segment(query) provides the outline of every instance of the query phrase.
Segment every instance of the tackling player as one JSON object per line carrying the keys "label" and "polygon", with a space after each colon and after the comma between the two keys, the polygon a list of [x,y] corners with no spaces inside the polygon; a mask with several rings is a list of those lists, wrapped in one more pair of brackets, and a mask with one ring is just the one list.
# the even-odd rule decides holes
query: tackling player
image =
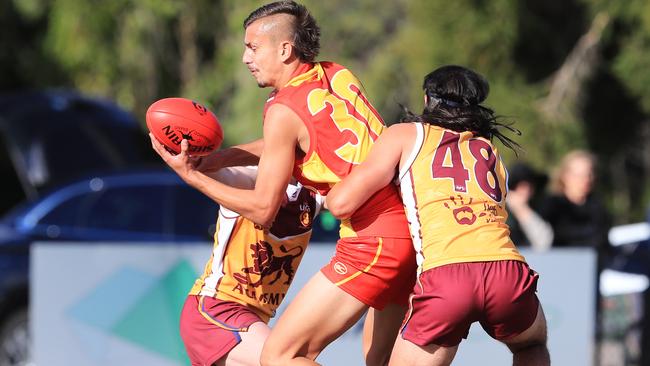
{"label": "tackling player", "polygon": [[[173,157],[152,137],[152,144],[161,157],[189,184],[203,192],[221,205],[259,224],[269,227],[284,196],[285,189],[292,176],[304,185],[315,188],[323,195],[365,158],[374,142],[386,127],[370,103],[360,82],[348,69],[331,62],[315,62],[319,47],[320,29],[305,7],[292,1],[282,1],[265,5],[252,12],[244,23],[245,32],[243,60],[260,87],[274,88],[264,108],[263,139],[251,143],[220,151],[206,159],[197,167],[185,152]],[[395,186],[386,186],[369,199],[353,216],[343,221],[334,257],[300,292],[277,322],[265,345],[262,357],[262,365],[316,364],[312,361],[331,342],[354,324],[370,306],[364,327],[364,352],[368,365],[384,364],[387,360],[406,308],[410,285],[415,279],[415,257],[401,200]],[[260,159],[257,183],[252,190],[242,190],[222,184],[206,176],[205,172],[225,166],[256,164]]]}
{"label": "tackling player", "polygon": [[[202,275],[196,281],[187,298],[181,314],[180,328],[182,338],[192,365],[258,365],[262,347],[270,331],[267,324],[284,298],[303,255],[311,235],[312,223],[321,206],[322,196],[297,184],[289,184],[286,191],[286,202],[279,210],[274,223],[268,231],[263,230],[247,219],[223,207],[219,211],[213,251]],[[220,181],[239,188],[252,188],[255,183],[256,168],[252,167],[223,168],[210,176]]]}
{"label": "tackling player", "polygon": [[546,321],[536,294],[537,273],[530,269],[509,237],[505,206],[507,172],[491,139],[495,136],[508,147],[514,147],[515,143],[499,131],[500,126],[491,110],[481,105],[489,91],[488,83],[479,74],[459,66],[444,66],[430,73],[424,79],[425,105],[423,114],[418,116],[409,113],[402,123],[391,126],[378,140],[365,162],[332,189],[326,199],[329,210],[339,218],[350,217],[367,199],[397,178],[408,217],[414,246],[418,254],[419,276],[411,298],[410,311],[395,345],[390,365],[449,365],[453,359],[462,338],[466,338],[471,324],[477,320],[489,335],[506,344],[513,353],[514,365],[546,365],[550,364],[546,341]]}

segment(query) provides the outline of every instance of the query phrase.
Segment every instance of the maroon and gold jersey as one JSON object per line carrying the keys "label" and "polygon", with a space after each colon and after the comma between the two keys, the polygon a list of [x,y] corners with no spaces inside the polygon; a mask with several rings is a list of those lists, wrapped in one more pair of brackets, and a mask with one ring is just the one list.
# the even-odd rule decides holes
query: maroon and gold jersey
{"label": "maroon and gold jersey", "polygon": [[[365,159],[375,141],[385,128],[382,119],[370,103],[360,82],[349,70],[337,64],[329,62],[320,62],[303,66],[283,88],[273,91],[265,107],[265,112],[273,104],[280,103],[292,109],[301,119],[309,132],[310,144],[309,149],[303,157],[296,159],[293,176],[303,184],[316,189],[325,196],[331,187],[349,174],[351,170]],[[408,229],[398,191],[394,185],[389,185],[374,195],[348,220],[343,220],[341,228],[341,237],[362,236],[409,237]]]}
{"label": "maroon and gold jersey", "polygon": [[503,260],[524,260],[509,237],[509,228],[506,223],[505,199],[507,191],[507,173],[496,148],[489,140],[476,137],[470,132],[456,132],[428,124],[414,123],[417,133],[412,153],[399,171],[399,182],[416,252],[420,271],[451,263]]}
{"label": "maroon and gold jersey", "polygon": [[190,292],[191,295],[212,296],[222,300],[233,301],[250,307],[267,323],[285,296],[310,239],[313,221],[321,206],[322,198],[319,194],[300,185],[290,185],[287,190],[287,202],[279,210],[272,227],[266,232],[258,227],[251,221],[225,208],[220,208],[212,256],[206,265],[203,275],[197,280]]}

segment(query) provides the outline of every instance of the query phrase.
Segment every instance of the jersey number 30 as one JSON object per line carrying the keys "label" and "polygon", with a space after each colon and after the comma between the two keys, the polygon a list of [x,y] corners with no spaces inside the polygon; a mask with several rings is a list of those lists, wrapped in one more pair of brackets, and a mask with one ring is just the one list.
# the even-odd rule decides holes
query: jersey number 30
{"label": "jersey number 30", "polygon": [[[435,151],[432,166],[432,175],[434,179],[439,178],[452,178],[454,190],[457,192],[467,192],[467,183],[470,179],[469,170],[465,167],[461,150],[459,144],[460,135],[456,133],[445,131],[439,145]],[[495,201],[500,202],[502,198],[502,193],[496,172],[497,159],[489,143],[480,139],[471,139],[467,141],[470,153],[474,159],[473,174],[476,182],[482,191]],[[449,154],[452,163],[445,165],[445,157]]]}
{"label": "jersey number 30", "polygon": [[[331,90],[325,89],[315,89],[308,94],[308,106],[311,114],[315,115],[326,109],[329,104],[331,109],[330,116],[333,123],[341,133],[340,136],[342,145],[333,151],[339,158],[349,163],[358,164],[365,158],[367,151],[359,151],[368,148],[367,137],[374,141],[384,128],[383,123],[365,97],[358,81],[348,69],[341,69],[331,79]],[[344,131],[350,131],[350,135],[343,134]]]}

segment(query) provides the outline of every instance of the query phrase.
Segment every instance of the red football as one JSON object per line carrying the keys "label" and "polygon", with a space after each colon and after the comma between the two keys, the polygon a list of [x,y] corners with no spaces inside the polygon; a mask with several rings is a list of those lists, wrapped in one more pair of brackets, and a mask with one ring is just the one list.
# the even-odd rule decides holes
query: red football
{"label": "red football", "polygon": [[181,150],[180,145],[183,138],[189,141],[189,155],[201,156],[207,155],[219,147],[223,140],[223,130],[216,116],[206,108],[197,102],[183,98],[165,98],[154,102],[148,109],[146,113],[146,123],[149,130],[156,138],[162,144],[171,152],[178,154]]}

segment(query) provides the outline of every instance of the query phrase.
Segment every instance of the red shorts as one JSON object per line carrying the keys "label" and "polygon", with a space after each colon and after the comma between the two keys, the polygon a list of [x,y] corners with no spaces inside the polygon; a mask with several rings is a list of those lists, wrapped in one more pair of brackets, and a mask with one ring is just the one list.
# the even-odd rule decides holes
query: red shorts
{"label": "red shorts", "polygon": [[535,293],[539,275],[524,262],[509,260],[500,261],[451,264],[433,268],[422,273],[419,278],[410,301],[410,309],[401,332],[404,339],[421,346],[433,344],[445,347],[452,347],[458,345],[462,338],[467,338],[471,323],[478,321],[489,335],[497,339],[505,339],[518,335],[530,327],[536,318],[539,302]]}
{"label": "red shorts", "polygon": [[411,240],[406,238],[359,237],[342,238],[337,242],[335,255],[328,264],[321,269],[322,273],[333,283],[368,306],[381,310],[389,303],[402,304],[406,305],[417,276],[417,268],[414,249]]}
{"label": "red shorts", "polygon": [[192,365],[211,365],[223,357],[235,347],[241,340],[239,333],[247,331],[248,327],[254,323],[261,321],[260,317],[245,306],[234,302],[221,300],[210,297],[193,295],[189,295],[186,300],[180,317],[180,334],[185,346]]}

